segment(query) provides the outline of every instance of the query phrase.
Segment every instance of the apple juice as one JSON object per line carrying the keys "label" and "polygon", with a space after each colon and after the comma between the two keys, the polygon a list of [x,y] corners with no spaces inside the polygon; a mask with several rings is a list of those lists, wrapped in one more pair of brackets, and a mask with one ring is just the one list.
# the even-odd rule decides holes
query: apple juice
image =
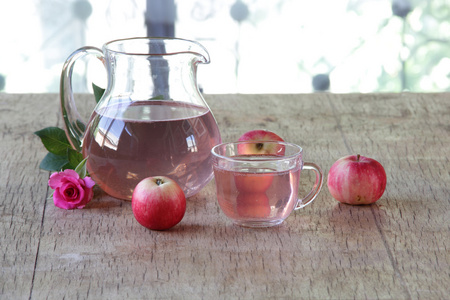
{"label": "apple juice", "polygon": [[130,101],[123,104],[114,104],[94,113],[85,134],[82,147],[84,157],[88,156],[87,167],[90,175],[99,186],[108,194],[117,198],[130,200],[135,186],[146,177],[155,176],[166,176],[171,178],[179,184],[187,197],[196,193],[211,180],[212,176],[211,156],[210,151],[213,146],[221,142],[220,134],[211,111],[206,107],[198,106],[176,101],[167,100],[163,101]]}
{"label": "apple juice", "polygon": [[255,221],[254,227],[259,225],[255,224],[260,221],[264,223],[278,224],[287,218],[297,204],[298,195],[297,194],[301,168],[297,167],[289,170],[284,170],[278,171],[272,168],[266,168],[228,169],[214,166],[214,173],[216,184],[218,202],[222,210],[226,215],[237,223],[243,224],[248,222]]}

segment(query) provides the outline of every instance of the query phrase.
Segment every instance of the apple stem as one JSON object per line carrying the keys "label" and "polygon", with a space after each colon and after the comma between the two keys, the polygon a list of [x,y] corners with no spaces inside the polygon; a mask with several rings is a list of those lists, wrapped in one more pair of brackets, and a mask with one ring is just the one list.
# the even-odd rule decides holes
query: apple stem
{"label": "apple stem", "polygon": [[359,162],[360,160],[360,154],[357,154],[357,156],[356,161]]}
{"label": "apple stem", "polygon": [[158,178],[156,181],[156,183],[159,187],[163,182],[163,180]]}
{"label": "apple stem", "polygon": [[256,146],[257,150],[261,150],[263,147],[264,146],[263,143],[257,143]]}

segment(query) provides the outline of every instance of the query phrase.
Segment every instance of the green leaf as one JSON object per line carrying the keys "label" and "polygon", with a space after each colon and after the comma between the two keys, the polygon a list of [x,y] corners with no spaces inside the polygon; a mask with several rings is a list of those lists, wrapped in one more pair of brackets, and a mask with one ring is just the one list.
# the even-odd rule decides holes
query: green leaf
{"label": "green leaf", "polygon": [[81,161],[77,166],[75,169],[75,171],[79,174],[80,178],[83,178],[87,176],[86,164],[88,157],[87,157]]}
{"label": "green leaf", "polygon": [[105,91],[105,89],[99,87],[93,83],[92,84],[94,95],[96,102],[97,103],[99,102]]}
{"label": "green leaf", "polygon": [[61,156],[61,155],[65,156],[68,148],[72,148],[66,136],[65,131],[57,127],[48,127],[34,133],[39,136],[44,146],[50,153]]}
{"label": "green leaf", "polygon": [[83,155],[79,152],[73,149],[68,149],[67,152],[67,157],[69,162],[70,163],[63,168],[67,169],[75,169],[83,160]]}
{"label": "green leaf", "polygon": [[52,191],[52,192],[47,199],[48,200],[52,200],[53,199],[54,191]]}
{"label": "green leaf", "polygon": [[164,96],[162,95],[158,95],[156,96],[155,96],[149,99],[150,100],[164,100]]}
{"label": "green leaf", "polygon": [[76,121],[77,127],[81,130],[79,131],[85,132],[86,128],[86,125],[81,121],[77,119]]}
{"label": "green leaf", "polygon": [[48,153],[41,162],[39,167],[44,170],[51,171],[61,171],[69,162],[69,161],[66,156],[67,155],[56,155],[52,153]]}

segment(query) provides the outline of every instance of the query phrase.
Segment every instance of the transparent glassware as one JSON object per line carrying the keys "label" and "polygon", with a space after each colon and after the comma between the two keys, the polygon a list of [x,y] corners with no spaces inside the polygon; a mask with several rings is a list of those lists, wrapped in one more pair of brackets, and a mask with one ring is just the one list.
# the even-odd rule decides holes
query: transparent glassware
{"label": "transparent glassware", "polygon": [[[105,192],[114,197],[130,201],[136,183],[147,177],[154,176],[166,176],[175,180],[189,198],[199,192],[213,177],[210,149],[221,142],[220,132],[214,117],[198,88],[197,81],[197,66],[201,63],[209,63],[209,54],[203,46],[193,41],[171,38],[132,38],[107,42],[101,50],[94,47],[82,47],[70,55],[62,69],[60,94],[62,113],[67,135],[74,149],[82,152],[87,159],[87,169],[90,175]],[[108,78],[107,86],[102,97],[95,108],[88,122],[85,122],[77,111],[72,88],[72,73],[75,62],[80,58],[87,55],[93,55],[102,61],[106,69]]]}
{"label": "transparent glassware", "polygon": [[[303,150],[299,145],[277,141],[240,141],[220,144],[212,148],[212,152],[218,204],[225,215],[236,224],[245,227],[269,227],[279,225],[290,215],[292,211],[300,209],[313,202],[318,195],[323,184],[323,173],[319,166],[314,163],[303,161]],[[316,176],[315,183],[308,194],[302,198],[298,198],[300,177],[302,170],[312,170]],[[255,154],[263,142],[265,149],[270,149],[270,154]]]}

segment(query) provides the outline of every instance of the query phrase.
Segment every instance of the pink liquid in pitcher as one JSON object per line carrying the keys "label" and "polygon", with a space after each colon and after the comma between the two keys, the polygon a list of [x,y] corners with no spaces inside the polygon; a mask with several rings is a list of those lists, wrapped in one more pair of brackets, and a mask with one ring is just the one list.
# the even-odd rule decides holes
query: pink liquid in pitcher
{"label": "pink liquid in pitcher", "polygon": [[212,114],[208,108],[175,101],[139,101],[109,106],[100,111],[96,111],[92,117],[83,140],[83,156],[88,156],[87,167],[90,174],[97,184],[108,194],[117,198],[130,200],[135,186],[145,177],[162,175],[174,179],[185,192],[186,197],[193,195],[209,182],[213,175],[212,171],[210,150],[215,145],[221,142],[220,134]]}
{"label": "pink liquid in pitcher", "polygon": [[244,223],[248,221],[264,221],[268,223],[276,224],[280,223],[289,216],[297,202],[298,196],[297,194],[301,169],[299,168],[289,170],[277,171],[270,169],[260,169],[240,171],[238,170],[226,170],[218,167],[214,167],[214,172],[217,189],[217,196],[218,202],[223,212],[237,223]]}

